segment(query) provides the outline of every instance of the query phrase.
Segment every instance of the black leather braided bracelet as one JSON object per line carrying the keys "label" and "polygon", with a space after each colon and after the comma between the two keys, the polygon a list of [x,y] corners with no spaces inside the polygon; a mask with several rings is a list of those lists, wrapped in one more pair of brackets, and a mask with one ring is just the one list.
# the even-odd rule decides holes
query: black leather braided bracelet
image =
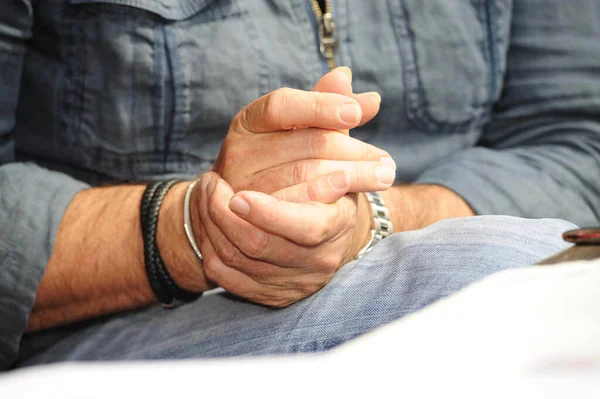
{"label": "black leather braided bracelet", "polygon": [[146,273],[151,287],[158,300],[166,307],[172,307],[174,304],[174,299],[186,302],[192,301],[201,296],[201,293],[196,293],[185,290],[178,286],[173,280],[167,270],[158,250],[156,239],[158,220],[161,205],[167,193],[180,180],[169,180],[153,183],[148,185],[142,197],[141,210],[141,226],[144,248],[144,257]]}

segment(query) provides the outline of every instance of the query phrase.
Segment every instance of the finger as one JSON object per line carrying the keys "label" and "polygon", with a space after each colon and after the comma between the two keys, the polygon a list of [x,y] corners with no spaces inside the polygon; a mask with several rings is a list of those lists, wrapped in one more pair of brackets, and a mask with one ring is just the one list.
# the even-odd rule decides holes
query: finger
{"label": "finger", "polygon": [[[323,279],[328,280],[331,276],[325,273],[316,273],[298,268],[284,268],[263,262],[247,259],[253,266],[247,266],[241,271],[234,267],[226,265],[220,258],[214,246],[209,239],[203,243],[203,252],[205,272],[210,281],[235,294],[247,298],[256,302],[265,303],[264,294],[270,291],[287,291],[283,293],[278,293],[277,297],[290,296],[296,298],[306,296],[316,291],[323,286]],[[263,298],[257,297],[258,293],[263,293]]]}
{"label": "finger", "polygon": [[366,92],[368,93],[353,94],[352,97],[357,100],[361,107],[362,111],[362,118],[359,127],[367,123],[373,119],[378,113],[380,109],[382,99],[379,93],[375,92]]}
{"label": "finger", "polygon": [[222,262],[211,243],[207,242],[203,250],[205,255],[205,272],[211,281],[227,291],[233,294],[251,301],[269,306],[280,307],[286,306],[290,304],[294,301],[291,297],[295,297],[300,295],[287,291],[285,296],[281,294],[277,295],[273,289],[257,281],[250,276],[236,269],[229,266]]}
{"label": "finger", "polygon": [[[308,128],[308,129],[295,130],[285,134],[277,133],[268,133],[260,135],[244,136],[236,140],[243,140],[243,143],[233,144],[226,162],[233,163],[252,160],[252,165],[247,165],[246,172],[257,171],[282,164],[304,159],[320,159],[358,161],[378,161],[383,157],[390,157],[385,150],[335,131]],[[233,150],[234,145],[238,147],[239,151]]]}
{"label": "finger", "polygon": [[313,91],[320,92],[336,93],[347,96],[352,96],[353,92],[352,87],[352,73],[351,69],[345,66],[341,66],[326,74],[317,82],[313,88]]}
{"label": "finger", "polygon": [[234,194],[231,188],[221,178],[215,178],[207,187],[207,202],[202,216],[207,235],[215,248],[222,261],[228,265],[249,274],[256,273],[257,262],[252,262],[251,260],[261,261],[284,268],[301,268],[315,257],[320,258],[319,251],[309,248],[305,248],[276,235],[271,234],[240,218],[229,209],[228,204]]}
{"label": "finger", "polygon": [[228,291],[237,295],[243,296],[243,293],[249,291],[260,291],[262,288],[260,284],[247,275],[224,264],[220,259],[210,240],[206,240],[202,248],[205,272],[208,278],[217,285]]}
{"label": "finger", "polygon": [[[253,278],[234,268],[225,265],[215,254],[204,264],[208,274],[212,277],[213,281],[228,292],[256,303],[278,308],[282,308],[287,306],[312,294],[322,287],[331,277],[322,280],[321,284],[293,283],[293,279],[286,279],[283,287],[277,285],[273,286],[257,282]],[[214,248],[213,250],[208,252],[214,253]]]}
{"label": "finger", "polygon": [[275,198],[285,201],[299,203],[314,201],[326,204],[331,204],[337,201],[347,193],[350,187],[350,177],[348,173],[344,171],[335,171],[333,173],[315,178],[299,184],[282,189],[271,194]]}
{"label": "finger", "polygon": [[279,191],[287,187],[294,186],[337,171],[346,171],[350,178],[350,187],[347,192],[385,191],[394,184],[396,169],[395,164],[391,158],[382,158],[380,162],[362,161],[334,161],[309,159],[276,166],[247,176],[241,184],[236,187],[236,191],[245,190],[251,190],[272,193]]}
{"label": "finger", "polygon": [[316,246],[328,241],[339,235],[346,223],[345,217],[343,213],[343,204],[322,204],[317,202],[295,203],[279,200],[267,194],[251,191],[244,191],[236,194],[229,203],[229,208],[241,218],[262,229],[272,234],[280,236],[304,246]]}
{"label": "finger", "polygon": [[323,76],[316,84],[313,88],[313,91],[342,94],[353,98],[358,101],[362,110],[362,117],[359,126],[368,122],[374,118],[379,111],[381,102],[381,97],[377,92],[372,92],[357,94],[353,94],[352,85],[352,73],[349,67],[342,66],[337,68]]}
{"label": "finger", "polygon": [[[335,69],[322,77],[313,88],[313,91],[319,92],[336,93],[348,96],[353,98],[352,81],[352,71],[347,67],[343,66]],[[349,135],[349,129],[340,130],[341,134]]]}
{"label": "finger", "polygon": [[[211,218],[215,215],[208,212],[208,202],[207,188],[212,187],[208,191],[214,190],[215,184],[219,179],[218,175],[212,173],[208,173],[203,176],[201,184],[202,193],[201,197],[200,210],[202,223],[199,233],[202,253],[205,259],[205,263],[210,262],[211,250],[219,258],[222,263],[242,272],[251,278],[256,282],[261,284],[268,282],[271,284],[279,282],[283,284],[298,275],[307,273],[300,268],[282,267],[248,257],[226,237]],[[221,280],[215,280],[214,276],[207,272],[207,277],[219,285]],[[255,236],[249,236],[247,240],[252,240]],[[232,214],[232,217],[239,219],[240,218]],[[227,213],[232,213],[227,208]],[[226,189],[226,182],[223,187]]]}
{"label": "finger", "polygon": [[353,98],[334,93],[311,92],[287,88],[283,88],[274,91],[262,97],[245,107],[234,120],[247,134],[273,132],[292,129],[300,126],[304,126],[335,130],[348,129],[356,127],[362,119],[362,110],[358,102]]}
{"label": "finger", "polygon": [[[229,150],[222,153],[215,167],[225,180],[237,190],[246,189],[269,192],[262,187],[268,182],[252,179],[252,175],[274,167],[303,160],[312,159],[358,161],[371,161],[376,162],[383,158],[389,158],[389,153],[377,147],[338,132],[315,129],[301,129],[284,134],[278,133],[269,133],[257,135],[239,137],[234,140],[244,140],[239,143],[231,141],[227,144]],[[253,183],[260,183],[254,187]],[[241,163],[244,167],[240,168]]]}

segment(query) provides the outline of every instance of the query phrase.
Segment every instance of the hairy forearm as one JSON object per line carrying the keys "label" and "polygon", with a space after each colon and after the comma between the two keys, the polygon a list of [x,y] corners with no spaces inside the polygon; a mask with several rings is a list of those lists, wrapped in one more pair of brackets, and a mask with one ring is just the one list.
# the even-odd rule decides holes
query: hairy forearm
{"label": "hairy forearm", "polygon": [[471,208],[459,195],[444,187],[436,185],[399,185],[391,188],[383,193],[384,198],[389,209],[395,232],[420,229],[441,220],[449,218],[464,217],[476,215]]}
{"label": "hairy forearm", "polygon": [[[140,223],[140,203],[145,187],[141,185],[89,189],[78,194],[69,205],[57,232],[54,248],[38,290],[34,307],[29,321],[28,332],[115,312],[132,309],[153,303],[156,299],[148,283],[143,260],[143,245]],[[199,291],[207,289],[208,285],[193,253],[189,248],[183,231],[182,200],[187,184],[182,183],[173,187],[166,197],[160,212],[157,234],[157,243],[168,270],[176,282],[184,288]]]}

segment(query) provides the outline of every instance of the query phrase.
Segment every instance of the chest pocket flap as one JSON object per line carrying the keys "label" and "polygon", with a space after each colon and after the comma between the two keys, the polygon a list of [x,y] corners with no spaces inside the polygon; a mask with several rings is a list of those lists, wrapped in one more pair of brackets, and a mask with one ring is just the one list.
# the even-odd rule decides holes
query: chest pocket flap
{"label": "chest pocket flap", "polygon": [[164,19],[178,21],[187,19],[199,12],[216,0],[70,0],[71,4],[109,4],[122,6],[126,6],[147,11],[156,14]]}

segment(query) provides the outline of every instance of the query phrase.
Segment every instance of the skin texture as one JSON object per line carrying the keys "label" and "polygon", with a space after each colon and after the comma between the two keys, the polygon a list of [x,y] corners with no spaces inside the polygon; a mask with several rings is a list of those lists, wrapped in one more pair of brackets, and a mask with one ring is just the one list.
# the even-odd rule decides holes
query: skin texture
{"label": "skin texture", "polygon": [[[419,228],[444,218],[472,215],[472,211],[464,201],[451,191],[439,186],[403,186],[390,188],[395,165],[386,152],[349,137],[348,130],[370,120],[379,110],[380,96],[372,93],[358,95],[352,94],[350,70],[338,68],[318,82],[313,93],[282,88],[248,105],[233,120],[213,172],[204,175],[192,194],[191,216],[196,237],[205,258],[205,268],[196,260],[183,231],[183,197],[189,182],[179,183],[167,194],[159,215],[157,244],[170,274],[178,285],[188,290],[200,292],[219,285],[233,293],[256,302],[276,307],[286,306],[313,293],[327,283],[339,267],[353,258],[368,240],[371,220],[368,204],[359,192],[381,190],[391,209],[396,231]],[[54,249],[39,288],[27,331],[33,331],[156,303],[145,274],[139,216],[143,185],[94,188],[79,193],[70,204],[60,224]],[[341,118],[342,107],[350,105],[350,110]]]}

